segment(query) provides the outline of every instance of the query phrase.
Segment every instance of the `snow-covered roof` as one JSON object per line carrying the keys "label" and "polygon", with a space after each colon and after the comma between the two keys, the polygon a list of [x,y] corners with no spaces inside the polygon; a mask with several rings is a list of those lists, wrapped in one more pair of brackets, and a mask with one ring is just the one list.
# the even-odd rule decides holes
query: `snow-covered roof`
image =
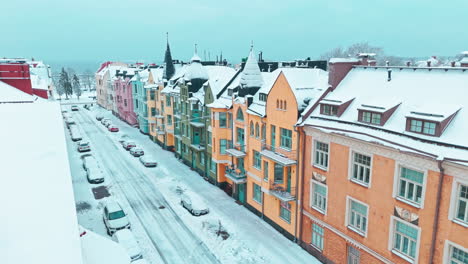
{"label": "snow-covered roof", "polygon": [[[392,67],[391,80],[388,81],[388,67],[364,67],[356,66],[351,70],[334,91],[327,95],[324,99],[340,100],[345,103],[349,98],[355,98],[340,117],[321,115],[319,107],[314,110],[310,117],[303,123],[307,125],[325,124],[330,127],[339,127],[354,131],[366,131],[374,135],[378,134],[383,138],[390,139],[401,144],[408,144],[431,152],[437,150],[434,154],[454,158],[467,159],[468,151],[433,145],[431,141],[448,144],[468,147],[468,138],[465,133],[468,129],[468,117],[466,95],[468,87],[468,73],[461,68],[420,68]],[[406,117],[416,117],[420,119],[438,121],[445,120],[454,115],[440,137],[430,136],[406,131]],[[383,126],[365,124],[358,122],[358,111],[363,105],[378,108],[388,109],[392,106],[397,108]],[[419,138],[426,142],[416,141],[408,136]],[[334,122],[334,120],[344,121],[350,124]],[[328,121],[320,120],[316,118],[327,118]]]}
{"label": "snow-covered roof", "polygon": [[180,89],[177,84],[178,80],[182,78],[185,74],[187,70],[188,66],[189,65],[182,65],[184,66],[176,67],[175,68],[175,74],[171,78],[167,84],[161,92],[162,93],[179,93]]}
{"label": "snow-covered roof", "polygon": [[158,68],[151,68],[150,71],[152,76],[155,83],[161,83],[163,79],[164,68],[160,67]]}
{"label": "snow-covered roof", "polygon": [[51,78],[45,78],[42,76],[34,74],[31,74],[30,76],[32,88],[34,89],[47,90],[49,89],[50,79]]}
{"label": "snow-covered roof", "polygon": [[207,70],[209,78],[206,84],[209,83],[211,89],[214,96],[218,95],[221,91],[234,76],[236,72],[233,68],[225,66],[205,66]]}
{"label": "snow-covered roof", "polygon": [[1,81],[0,82],[0,104],[2,103],[23,102],[32,102],[35,100],[34,96],[28,94],[8,84]]}
{"label": "snow-covered roof", "polygon": [[253,49],[251,49],[247,60],[244,67],[243,72],[242,70],[240,81],[241,87],[261,87],[263,83],[262,75],[257,61],[254,54]]}
{"label": "snow-covered roof", "polygon": [[0,131],[0,136],[3,140],[0,156],[2,161],[1,171],[0,200],[5,201],[2,205],[2,217],[0,217],[0,226],[2,226],[2,236],[0,250],[0,255],[6,263],[82,264],[82,256],[71,176],[60,106],[57,102],[40,102],[31,103],[22,103],[0,104],[0,119],[5,124]]}
{"label": "snow-covered roof", "polygon": [[357,58],[351,57],[349,58],[331,58],[329,61],[329,63],[355,63],[361,61]]}
{"label": "snow-covered roof", "polygon": [[208,80],[209,77],[206,69],[201,63],[201,59],[197,54],[196,51],[191,60],[191,62],[189,66],[188,66],[185,74],[184,77],[185,80],[190,80],[197,79]]}
{"label": "snow-covered roof", "polygon": [[266,102],[261,101],[260,98],[260,94],[266,94],[268,95],[273,85],[280,73],[283,68],[279,68],[272,72],[263,72],[261,73],[263,81],[263,85],[261,87],[254,96],[253,99],[252,104],[248,107],[247,112],[247,113],[261,116],[265,116],[266,114]]}
{"label": "snow-covered roof", "polygon": [[84,228],[80,226],[80,235],[82,252],[84,264],[130,264],[131,260],[127,252],[120,244]]}

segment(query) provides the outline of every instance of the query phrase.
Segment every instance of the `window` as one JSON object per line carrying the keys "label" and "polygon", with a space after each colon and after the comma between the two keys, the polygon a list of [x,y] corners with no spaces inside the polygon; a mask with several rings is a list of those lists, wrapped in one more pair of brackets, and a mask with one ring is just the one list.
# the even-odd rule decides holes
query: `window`
{"label": "window", "polygon": [[322,168],[327,169],[328,167],[328,160],[329,150],[329,146],[327,143],[323,143],[318,141],[315,141],[315,152],[314,165],[318,166]]}
{"label": "window", "polygon": [[360,262],[360,252],[359,250],[355,248],[350,245],[348,245],[348,253],[347,264],[359,264]]}
{"label": "window", "polygon": [[375,124],[380,125],[381,123],[381,119],[382,115],[379,113],[372,112],[366,111],[362,111],[361,121],[367,123]]}
{"label": "window", "polygon": [[468,186],[466,185],[459,185],[457,195],[456,208],[455,215],[455,219],[462,221],[463,223],[468,224]]}
{"label": "window", "polygon": [[154,116],[152,117],[156,116],[156,108],[152,107],[151,108],[151,116]]}
{"label": "window", "polygon": [[311,245],[320,250],[323,250],[324,234],[324,229],[318,225],[314,223],[312,225],[312,234]]}
{"label": "window", "polygon": [[265,124],[262,124],[261,133],[261,139],[264,140],[266,139],[266,128]]}
{"label": "window", "polygon": [[277,98],[276,104],[276,108],[279,109],[280,108],[279,104],[279,100]]}
{"label": "window", "polygon": [[452,264],[467,264],[468,262],[468,252],[461,249],[457,247],[451,245],[449,249],[449,263]]}
{"label": "window", "polygon": [[409,131],[423,134],[430,135],[436,135],[436,131],[437,123],[428,121],[412,119],[410,119]]}
{"label": "window", "polygon": [[127,99],[124,99],[124,105],[126,108],[127,104]]}
{"label": "window", "polygon": [[290,223],[291,213],[291,207],[289,203],[287,202],[280,202],[280,216],[281,218],[289,223]]}
{"label": "window", "polygon": [[220,139],[220,154],[226,154],[226,149],[230,147],[231,143],[229,140],[224,139]]}
{"label": "window", "polygon": [[263,162],[264,177],[264,181],[268,181],[268,168],[269,170],[268,162],[266,161]]}
{"label": "window", "polygon": [[418,238],[419,230],[411,224],[404,222],[398,219],[394,218],[393,222],[394,226],[393,233],[393,244],[392,249],[395,251],[413,259],[416,257],[416,254],[418,242]]}
{"label": "window", "polygon": [[242,109],[239,107],[236,115],[236,120],[239,121],[244,121],[244,118]]}
{"label": "window", "polygon": [[232,126],[233,117],[232,119],[232,113],[227,113],[227,122],[228,128],[231,128]]}
{"label": "window", "polygon": [[227,117],[225,112],[220,112],[219,115],[219,127],[222,128],[226,128],[227,126],[227,119],[226,119]]}
{"label": "window", "polygon": [[205,164],[205,154],[201,152],[200,154],[199,152],[200,158],[199,156],[200,164],[203,165]]}
{"label": "window", "polygon": [[215,161],[211,160],[211,166],[210,170],[214,173],[216,174],[217,168],[217,163]]}
{"label": "window", "polygon": [[258,169],[261,169],[261,160],[260,153],[257,151],[253,150],[253,166]]}
{"label": "window", "polygon": [[166,102],[166,106],[170,107],[171,105],[171,100],[170,96],[165,96]]}
{"label": "window", "polygon": [[172,116],[171,115],[167,115],[167,123],[168,125],[172,125]]}
{"label": "window", "polygon": [[254,136],[254,125],[252,121],[250,123],[250,136]]}
{"label": "window", "polygon": [[255,125],[255,137],[258,138],[259,138],[260,134],[259,128],[259,124],[257,122]]}
{"label": "window", "polygon": [[279,184],[283,183],[284,177],[284,167],[281,165],[277,163],[275,163],[274,166],[274,182]]}
{"label": "window", "polygon": [[267,95],[263,93],[260,93],[259,96],[259,100],[263,102],[266,102],[267,98]]}
{"label": "window", "polygon": [[357,232],[363,235],[365,235],[365,234],[367,230],[367,220],[368,210],[367,206],[355,200],[351,199],[349,199],[349,205],[348,203],[349,208],[348,217],[348,225],[352,230]]}
{"label": "window", "polygon": [[254,183],[253,184],[253,200],[261,204],[262,202],[262,198],[261,187],[258,185]]}
{"label": "window", "polygon": [[405,200],[419,204],[421,204],[422,200],[423,189],[424,173],[407,168],[401,166],[399,178],[398,197],[399,197]]}
{"label": "window", "polygon": [[280,146],[287,149],[291,149],[292,145],[292,131],[287,129],[281,128],[281,133]]}
{"label": "window", "polygon": [[212,145],[212,132],[209,132],[208,130],[207,135],[208,145]]}
{"label": "window", "polygon": [[370,175],[371,157],[357,153],[354,153],[353,165],[352,180],[356,181],[363,184],[367,186],[369,184],[370,180]]}
{"label": "window", "polygon": [[287,103],[288,102],[284,101],[284,110],[287,110]]}
{"label": "window", "polygon": [[150,99],[153,100],[155,99],[155,92],[156,91],[152,90],[150,92]]}
{"label": "window", "polygon": [[313,194],[311,198],[311,207],[315,209],[322,213],[326,213],[327,199],[327,188],[325,185],[312,181],[311,182],[312,189],[311,193]]}
{"label": "window", "polygon": [[321,107],[321,113],[325,115],[333,116],[337,116],[338,108],[338,106],[332,105],[322,104]]}

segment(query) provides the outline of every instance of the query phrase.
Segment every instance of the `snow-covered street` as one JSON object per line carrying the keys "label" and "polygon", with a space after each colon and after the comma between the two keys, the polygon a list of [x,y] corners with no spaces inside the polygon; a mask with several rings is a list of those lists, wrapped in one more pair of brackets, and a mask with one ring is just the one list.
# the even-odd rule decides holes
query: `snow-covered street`
{"label": "snow-covered street", "polygon": [[[95,156],[107,175],[103,185],[107,186],[112,197],[118,200],[129,215],[132,229],[143,251],[143,257],[151,263],[319,263],[316,259],[280,234],[266,223],[228,196],[221,190],[210,184],[176,159],[172,153],[164,150],[136,129],[119,120],[109,112],[96,107],[91,112],[80,107],[79,111],[71,112],[86,139],[91,143],[91,154]],[[107,237],[102,218],[102,200],[95,200],[91,189],[98,186],[89,184],[81,164],[80,154],[76,149],[76,144],[67,136],[68,149],[73,181],[79,223],[85,227]],[[143,149],[157,158],[158,168],[147,168],[120,146],[118,139],[122,134],[127,134]],[[188,189],[198,194],[209,207],[211,213],[198,217],[193,216],[180,205],[180,189]],[[94,118],[97,113],[102,113],[121,129],[119,133],[111,133]],[[215,232],[221,227],[227,231],[229,237],[225,240]],[[70,106],[63,106],[67,111]]]}

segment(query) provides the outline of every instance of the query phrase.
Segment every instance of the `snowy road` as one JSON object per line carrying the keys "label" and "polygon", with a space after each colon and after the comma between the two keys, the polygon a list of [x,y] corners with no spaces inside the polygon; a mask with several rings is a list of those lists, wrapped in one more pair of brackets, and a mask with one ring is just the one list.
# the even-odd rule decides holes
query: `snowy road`
{"label": "snowy road", "polygon": [[[131,210],[130,215],[134,231],[151,263],[300,263],[320,263],[295,244],[285,238],[270,226],[245,208],[237,204],[221,190],[205,181],[197,174],[177,160],[172,153],[163,150],[146,136],[139,133],[138,130],[129,126],[102,109],[96,109],[92,112],[81,110],[73,113],[76,121],[92,144],[93,154],[107,171],[108,177],[105,183],[111,185],[110,189],[113,197],[118,197],[125,207]],[[177,187],[194,191],[204,199],[210,208],[210,214],[200,217],[193,217],[179,205],[179,197],[176,191]],[[116,139],[122,133],[129,135],[138,145],[143,147],[146,153],[151,153],[158,158],[158,168],[145,168],[139,162],[120,146]],[[97,110],[113,120],[122,131],[113,135],[94,119]],[[231,236],[226,240],[220,239],[212,230],[218,223],[224,227]],[[104,228],[101,219],[95,228]],[[77,155],[73,148],[69,156]],[[85,223],[91,226],[93,218]]]}

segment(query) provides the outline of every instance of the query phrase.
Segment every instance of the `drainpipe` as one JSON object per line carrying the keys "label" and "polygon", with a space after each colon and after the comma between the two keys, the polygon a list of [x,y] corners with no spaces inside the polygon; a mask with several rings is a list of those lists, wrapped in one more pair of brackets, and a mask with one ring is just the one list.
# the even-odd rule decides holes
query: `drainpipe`
{"label": "drainpipe", "polygon": [[[299,177],[299,173],[303,166],[301,162],[299,162],[300,157],[298,149],[299,149],[300,144],[301,133],[300,132],[297,128],[298,127],[294,126],[294,131],[295,131],[297,135],[296,156],[296,160],[297,164],[296,169],[296,197],[299,197],[298,196],[299,192],[301,197],[298,199],[296,198],[296,224],[294,234],[294,242],[298,243],[301,240],[298,240],[297,235],[298,231],[298,227],[300,227],[299,211],[299,206],[303,207],[301,206],[302,196],[302,174],[301,172],[301,177]],[[300,148],[301,150],[305,149],[304,145],[303,147]],[[302,210],[301,211],[301,216],[302,214]]]}
{"label": "drainpipe", "polygon": [[443,184],[444,177],[445,175],[443,166],[444,158],[437,158],[438,166],[440,172],[439,175],[439,179],[437,193],[437,198],[436,203],[432,233],[432,238],[430,250],[430,256],[429,260],[430,260],[429,264],[434,264],[434,255],[437,236],[437,232],[439,221],[440,208],[441,200],[441,196]]}
{"label": "drainpipe", "polygon": [[298,239],[297,243],[300,245],[302,242],[302,221],[303,207],[302,205],[304,189],[302,185],[303,185],[303,179],[305,172],[305,142],[306,138],[305,133],[303,129],[303,127],[299,128],[299,133],[302,134],[303,144],[303,145],[301,149],[301,159],[298,163],[302,165],[301,166],[300,172],[301,174],[299,178],[300,182],[300,186],[302,187],[300,195],[300,199],[299,199],[301,207],[300,208],[300,217],[301,215],[300,221],[298,225]]}

